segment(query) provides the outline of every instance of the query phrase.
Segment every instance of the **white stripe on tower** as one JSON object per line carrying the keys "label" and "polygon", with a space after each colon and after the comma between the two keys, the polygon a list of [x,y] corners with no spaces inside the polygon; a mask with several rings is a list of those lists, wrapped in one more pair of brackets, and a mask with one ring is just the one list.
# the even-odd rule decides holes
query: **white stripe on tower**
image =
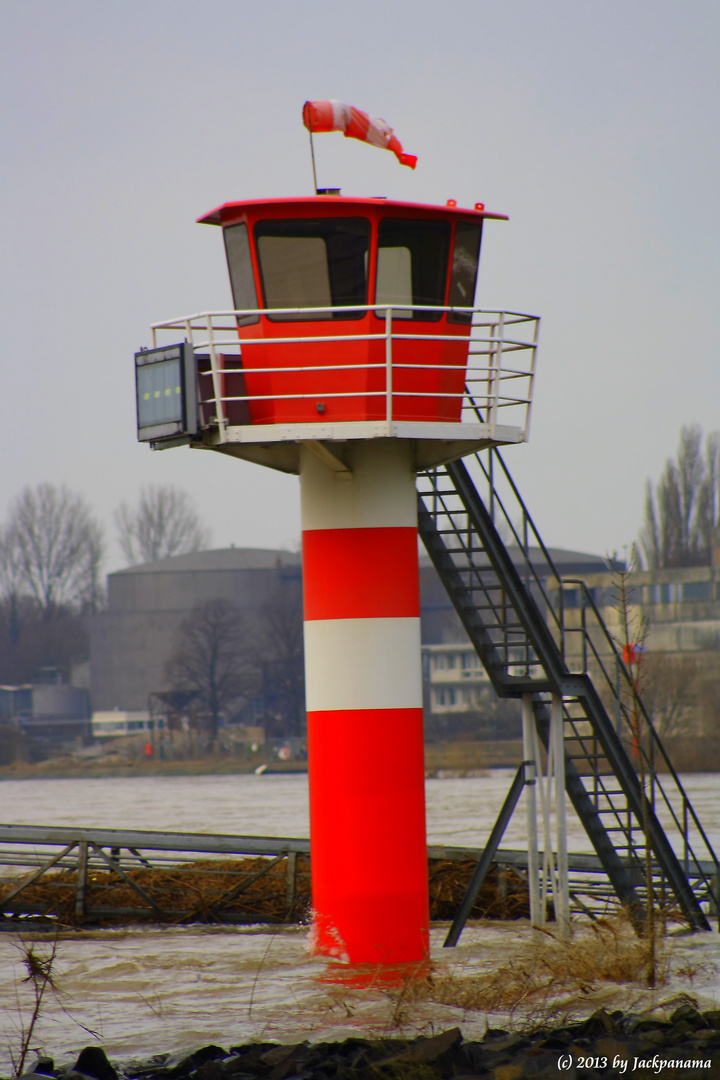
{"label": "white stripe on tower", "polygon": [[414,708],[422,708],[421,647],[419,617],[399,618],[361,618],[310,620],[305,623],[305,651],[312,657],[322,657],[322,663],[308,666],[306,682],[306,706],[308,711]]}

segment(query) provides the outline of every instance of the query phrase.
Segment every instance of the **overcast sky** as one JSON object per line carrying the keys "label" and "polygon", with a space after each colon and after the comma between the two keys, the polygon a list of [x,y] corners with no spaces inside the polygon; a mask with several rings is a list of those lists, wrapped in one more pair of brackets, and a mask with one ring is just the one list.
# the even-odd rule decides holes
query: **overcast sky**
{"label": "overcast sky", "polygon": [[337,98],[386,119],[419,163],[413,173],[391,155],[333,134],[315,137],[319,184],[354,194],[471,206],[478,200],[511,219],[486,225],[478,304],[540,314],[542,331],[531,441],[504,454],[548,544],[603,554],[631,543],[640,527],[645,479],[657,478],[685,423],[720,429],[720,346],[718,337],[720,210],[720,6],[716,0],[387,0],[247,3],[242,0],[0,0],[2,113],[2,280],[0,284],[2,439],[0,517],[23,487],[47,480],[81,491],[107,527],[108,571],[123,564],[113,540],[112,513],[121,499],[134,502],[143,483],[179,484],[195,498],[218,546],[296,546],[299,539],[298,480],[214,454],[185,448],[155,453],[135,442],[133,352],[150,342],[150,322],[231,304],[219,230],[194,224],[198,215],[230,199],[312,194],[312,173],[301,109],[305,99]]}

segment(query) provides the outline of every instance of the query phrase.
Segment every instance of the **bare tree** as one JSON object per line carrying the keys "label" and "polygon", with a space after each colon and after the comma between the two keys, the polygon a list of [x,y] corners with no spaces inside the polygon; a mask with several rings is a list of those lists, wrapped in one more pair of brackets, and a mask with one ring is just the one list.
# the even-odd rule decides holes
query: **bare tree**
{"label": "bare tree", "polygon": [[50,619],[45,618],[34,598],[27,595],[0,598],[0,684],[19,684],[35,682],[43,668],[54,668],[69,679],[73,665],[86,659],[89,652],[89,644],[86,619],[82,613],[64,606],[56,606]]}
{"label": "bare tree", "polygon": [[69,607],[96,606],[99,596],[99,573],[103,552],[102,532],[82,497],[74,494],[65,486],[58,487],[49,483],[42,483],[35,488],[26,487],[12,505],[8,519],[0,538],[0,578],[6,598],[17,605],[18,597],[24,593],[33,597],[46,620],[52,619],[57,610]]}
{"label": "bare tree", "polygon": [[181,626],[175,649],[165,667],[165,674],[172,690],[194,692],[199,706],[206,712],[209,719],[208,732],[211,744],[216,740],[220,716],[252,695],[257,685],[256,669],[249,642],[249,633],[239,609],[226,601],[218,599],[196,605]]}
{"label": "bare tree", "polygon": [[188,493],[169,485],[143,487],[136,509],[132,509],[125,502],[121,503],[114,515],[120,546],[129,565],[148,562],[176,555],[202,550],[210,544],[210,532],[202,524],[194,504]]}
{"label": "bare tree", "polygon": [[255,663],[261,676],[261,696],[267,734],[275,737],[300,736],[303,730],[305,715],[305,698],[302,595],[300,582],[289,581],[282,584],[261,610],[254,650]]}
{"label": "bare tree", "polygon": [[714,532],[719,527],[720,479],[720,432],[707,436],[703,455],[702,432],[697,424],[682,427],[676,460],[669,459],[655,489],[648,481],[646,492],[644,519],[640,542],[646,564],[653,569],[710,564]]}
{"label": "bare tree", "polygon": [[703,549],[710,553],[716,545],[715,540],[717,530],[720,526],[720,430],[708,435],[706,441],[705,464],[705,472],[698,496],[698,506],[697,511],[699,532]]}
{"label": "bare tree", "polygon": [[644,670],[643,701],[656,731],[663,738],[689,733],[696,729],[699,711],[700,666],[696,657],[687,654],[673,655],[647,653],[642,661]]}

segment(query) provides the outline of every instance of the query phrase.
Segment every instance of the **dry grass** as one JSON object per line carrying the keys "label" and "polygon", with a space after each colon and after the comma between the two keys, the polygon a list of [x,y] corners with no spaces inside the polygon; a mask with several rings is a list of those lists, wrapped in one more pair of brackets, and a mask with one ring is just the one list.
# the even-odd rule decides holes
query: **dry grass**
{"label": "dry grass", "polygon": [[[111,925],[120,922],[173,922],[190,921],[221,922],[229,914],[234,921],[279,923],[305,921],[310,907],[310,859],[298,855],[296,866],[296,896],[289,911],[286,898],[287,862],[283,859],[236,896],[224,899],[240,883],[270,863],[263,857],[228,860],[201,860],[166,870],[142,868],[127,870],[127,877],[141,888],[166,914],[162,916],[114,870],[94,869],[88,874],[85,905],[89,918],[75,915],[77,876],[75,870],[51,871],[22,891],[13,903],[33,912],[53,913],[64,925],[86,925],[88,921]],[[529,899],[526,879],[514,869],[494,866],[487,876],[470,917],[475,918],[517,919],[529,916]],[[429,867],[430,914],[433,920],[453,919],[475,868],[473,860],[431,860]],[[0,903],[13,887],[14,882],[1,882]],[[368,860],[367,874],[374,874],[373,860]],[[123,908],[124,915],[110,914]]]}
{"label": "dry grass", "polygon": [[[425,979],[409,980],[398,991],[387,991],[396,1003],[396,1017],[401,1020],[404,1009],[413,1004],[424,1002],[457,1007],[465,1011],[514,1013],[518,1009],[544,1011],[553,1000],[570,995],[587,996],[602,983],[644,985],[648,961],[648,944],[636,935],[627,919],[620,917],[612,920],[604,920],[576,929],[572,939],[565,941],[544,930],[541,939],[529,942],[509,955],[501,968],[471,973],[439,971]],[[660,948],[658,956],[658,984],[664,984],[667,979],[669,962],[666,950]]]}
{"label": "dry grass", "polygon": [[[135,921],[170,922],[193,921],[222,922],[222,914],[229,913],[246,922],[265,921],[280,923],[304,918],[309,905],[309,861],[300,855],[297,861],[295,900],[291,912],[286,911],[286,865],[284,860],[275,865],[237,896],[223,900],[241,882],[266,867],[269,861],[261,857],[232,860],[200,860],[175,869],[159,870],[146,868],[129,870],[126,876],[137,885],[167,914],[163,917],[118,874],[110,870],[94,870],[88,874],[85,903],[93,921],[99,920],[108,925]],[[21,892],[14,902],[55,915],[66,925],[82,925],[89,920],[75,915],[76,871],[68,870],[47,874]],[[119,909],[132,910],[133,915],[102,915],[103,909],[110,911]],[[13,886],[9,881],[0,885],[0,902]]]}
{"label": "dry grass", "polygon": [[48,992],[57,994],[54,969],[58,948],[58,942],[56,937],[49,945],[34,944],[20,939],[18,946],[23,965],[27,973],[21,983],[30,991],[25,1009],[22,1004],[19,991],[17,999],[18,1019],[16,1027],[17,1047],[10,1046],[10,1054],[15,1077],[20,1076],[23,1072],[29,1054],[34,1049],[33,1042],[34,1033],[42,1011],[45,997]]}
{"label": "dry grass", "polygon": [[[530,910],[527,879],[512,867],[493,865],[483,884],[469,918],[487,918],[507,920],[529,918]],[[472,860],[430,860],[429,872],[430,916],[432,920],[452,920],[455,916],[477,865]]]}

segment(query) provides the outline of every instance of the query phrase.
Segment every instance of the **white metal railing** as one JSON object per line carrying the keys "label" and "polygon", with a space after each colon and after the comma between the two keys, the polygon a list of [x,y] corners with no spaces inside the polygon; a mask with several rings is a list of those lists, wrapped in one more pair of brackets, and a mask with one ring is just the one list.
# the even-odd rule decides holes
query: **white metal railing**
{"label": "white metal railing", "polygon": [[[212,396],[200,397],[200,405],[215,407],[209,426],[217,425],[221,441],[228,441],[227,406],[233,403],[248,403],[271,400],[285,400],[383,397],[385,401],[385,420],[393,420],[393,402],[402,397],[458,399],[457,393],[397,390],[392,374],[402,369],[465,371],[460,420],[497,426],[499,422],[518,429],[524,442],[529,436],[540,318],[515,312],[503,312],[469,308],[431,308],[433,313],[450,312],[470,318],[469,335],[409,332],[408,315],[428,310],[412,305],[376,305],[232,310],[200,313],[152,324],[153,348],[163,344],[158,335],[183,333],[197,354],[209,354],[212,383]],[[222,395],[222,375],[242,372],[242,367],[225,367],[225,358],[235,356],[241,363],[243,347],[261,345],[274,349],[297,344],[315,344],[320,349],[342,342],[384,342],[384,361],[371,363],[303,365],[298,371],[321,371],[384,370],[384,389],[326,392],[316,389],[311,393]],[[374,310],[383,320],[377,333],[297,334],[297,323],[283,321],[288,333],[280,335],[278,322],[273,322],[274,337],[238,337],[239,320],[260,316],[300,316],[305,322],[315,314],[323,318],[355,312],[363,314]],[[393,357],[394,341],[443,342],[469,348],[467,361],[457,365],[398,362]],[[288,365],[247,369],[253,374],[288,373]]]}

